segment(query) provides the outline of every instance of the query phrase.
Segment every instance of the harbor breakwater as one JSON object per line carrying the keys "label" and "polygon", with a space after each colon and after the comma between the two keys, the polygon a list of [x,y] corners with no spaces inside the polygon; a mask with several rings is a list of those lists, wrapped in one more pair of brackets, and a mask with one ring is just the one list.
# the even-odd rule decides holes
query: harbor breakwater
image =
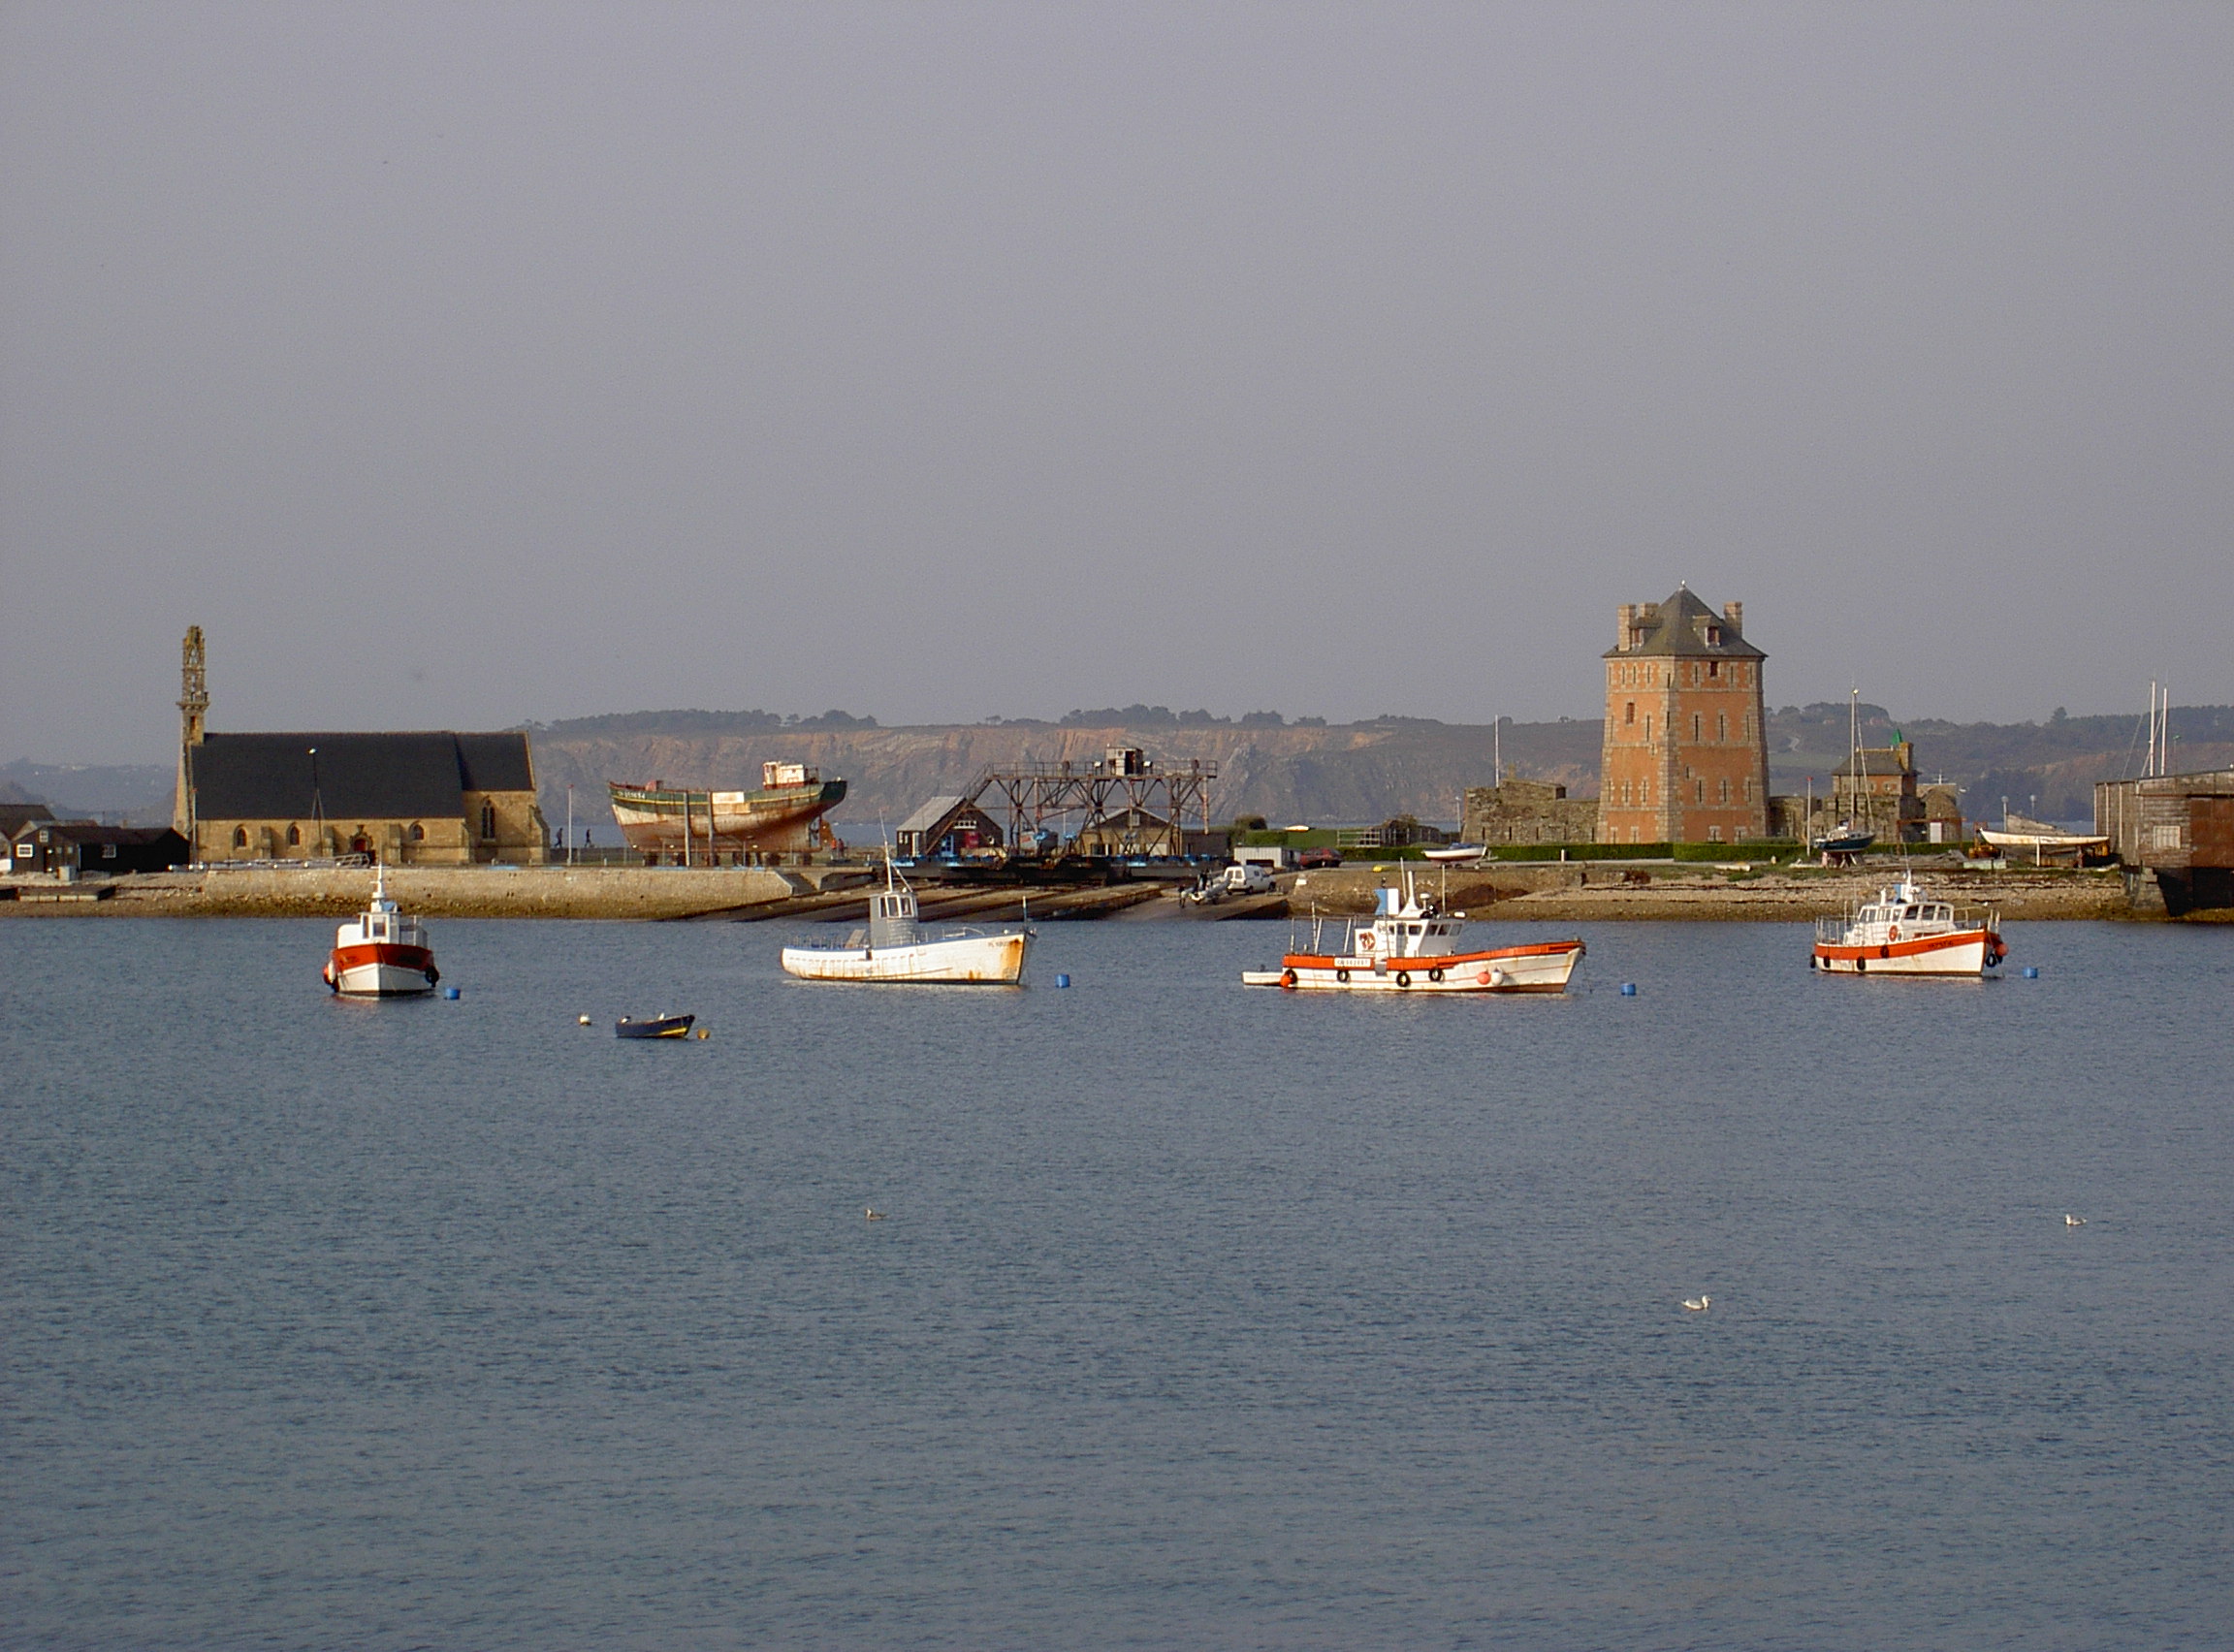
{"label": "harbor breakwater", "polygon": [[[758,868],[505,867],[392,867],[387,874],[387,893],[406,910],[428,918],[666,919],[785,900],[813,892],[820,878]],[[0,888],[16,899],[0,902],[0,914],[256,917],[345,916],[364,908],[373,889],[373,873],[364,868],[224,867],[57,884],[49,879],[9,879]]]}
{"label": "harbor breakwater", "polygon": [[[714,868],[553,867],[391,868],[388,891],[405,909],[430,918],[553,918],[632,920],[857,916],[858,903],[843,897],[874,879],[862,867]],[[1472,917],[1556,922],[1624,920],[1800,921],[1835,914],[1870,896],[1896,874],[1891,866],[1842,870],[1617,863],[1526,863],[1417,872],[1420,886]],[[47,878],[0,879],[0,916],[339,917],[364,908],[373,874],[360,868],[228,867],[61,883]],[[1283,876],[1279,895],[1197,907],[1142,885],[973,892],[925,885],[925,917],[1084,916],[1257,918],[1357,915],[1372,910],[1376,888],[1395,880],[1388,867],[1356,866]],[[1993,905],[2009,921],[2162,916],[2133,909],[2118,873],[1920,868],[1936,893],[1961,905]]]}

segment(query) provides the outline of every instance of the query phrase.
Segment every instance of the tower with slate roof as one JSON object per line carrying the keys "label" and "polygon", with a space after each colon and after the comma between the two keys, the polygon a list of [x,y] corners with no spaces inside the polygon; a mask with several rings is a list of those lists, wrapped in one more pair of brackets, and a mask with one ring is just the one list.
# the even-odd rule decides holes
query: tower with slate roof
{"label": "tower with slate roof", "polygon": [[1769,798],[1762,669],[1766,654],[1742,637],[1740,603],[1731,602],[1718,614],[1684,587],[1664,602],[1619,606],[1616,646],[1605,653],[1607,693],[1598,838],[1605,842],[1734,842],[1767,838]]}

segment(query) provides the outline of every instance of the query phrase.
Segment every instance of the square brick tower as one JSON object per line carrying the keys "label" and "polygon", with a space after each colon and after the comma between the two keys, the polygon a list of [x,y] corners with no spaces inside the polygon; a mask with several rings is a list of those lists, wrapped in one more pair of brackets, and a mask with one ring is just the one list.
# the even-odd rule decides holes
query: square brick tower
{"label": "square brick tower", "polygon": [[1768,776],[1762,676],[1763,651],[1742,640],[1740,604],[1732,602],[1718,615],[1685,588],[1662,603],[1619,606],[1617,646],[1606,653],[1607,691],[1598,840],[1611,842],[1728,842],[1764,839],[1768,833]]}

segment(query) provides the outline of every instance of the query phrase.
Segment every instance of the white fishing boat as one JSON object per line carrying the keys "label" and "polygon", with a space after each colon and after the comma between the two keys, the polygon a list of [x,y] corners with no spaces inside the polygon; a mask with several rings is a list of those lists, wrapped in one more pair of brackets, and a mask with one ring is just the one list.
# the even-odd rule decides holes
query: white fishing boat
{"label": "white fishing boat", "polygon": [[1433,862],[1451,863],[1479,862],[1486,859],[1489,852],[1486,844],[1480,843],[1455,843],[1423,848],[1421,852],[1426,859]]}
{"label": "white fishing boat", "polygon": [[1899,883],[1841,916],[1820,919],[1810,961],[1812,969],[1834,973],[1977,977],[1999,966],[2008,951],[1997,931],[1997,914],[1992,909],[1966,910],[1929,896],[1906,872]]}
{"label": "white fishing boat", "polygon": [[1348,921],[1342,941],[1334,951],[1320,951],[1316,936],[1313,951],[1285,954],[1278,969],[1243,971],[1242,984],[1285,989],[1452,993],[1562,993],[1586,947],[1580,937],[1473,952],[1460,949],[1465,913],[1443,910],[1433,895],[1419,891],[1407,868],[1401,886],[1379,889],[1377,910],[1368,922]]}
{"label": "white fishing boat", "polygon": [[385,895],[383,865],[376,870],[375,887],[367,910],[339,927],[323,977],[335,994],[356,997],[411,996],[432,993],[440,979],[424,925],[415,917],[402,914],[395,902]]}
{"label": "white fishing boat", "polygon": [[784,947],[780,958],[784,971],[806,980],[905,984],[1012,985],[1019,983],[1032,934],[1028,929],[988,932],[965,929],[927,937],[919,925],[916,896],[888,860],[886,889],[872,893],[869,925],[839,945]]}

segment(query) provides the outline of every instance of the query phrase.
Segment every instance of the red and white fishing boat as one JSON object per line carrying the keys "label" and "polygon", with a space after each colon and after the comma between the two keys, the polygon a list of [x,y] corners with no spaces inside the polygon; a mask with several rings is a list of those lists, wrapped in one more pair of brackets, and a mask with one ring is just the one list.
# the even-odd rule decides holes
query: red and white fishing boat
{"label": "red and white fishing boat", "polygon": [[354,997],[410,996],[431,993],[440,979],[423,924],[415,917],[404,915],[384,891],[384,866],[376,871],[375,888],[368,908],[352,921],[338,927],[335,945],[322,976],[335,993]]}
{"label": "red and white fishing boat", "polygon": [[1899,883],[1842,916],[1820,919],[1810,963],[1813,969],[1833,973],[1976,977],[1998,967],[2008,952],[1997,930],[1997,914],[1991,908],[1967,911],[1930,897],[1905,871]]}
{"label": "red and white fishing boat", "polygon": [[1459,949],[1465,914],[1441,910],[1434,896],[1418,891],[1407,870],[1402,888],[1380,888],[1378,909],[1368,924],[1350,923],[1337,952],[1292,952],[1283,957],[1280,969],[1243,971],[1243,984],[1286,989],[1450,993],[1562,993],[1586,947],[1580,938],[1477,951]]}

